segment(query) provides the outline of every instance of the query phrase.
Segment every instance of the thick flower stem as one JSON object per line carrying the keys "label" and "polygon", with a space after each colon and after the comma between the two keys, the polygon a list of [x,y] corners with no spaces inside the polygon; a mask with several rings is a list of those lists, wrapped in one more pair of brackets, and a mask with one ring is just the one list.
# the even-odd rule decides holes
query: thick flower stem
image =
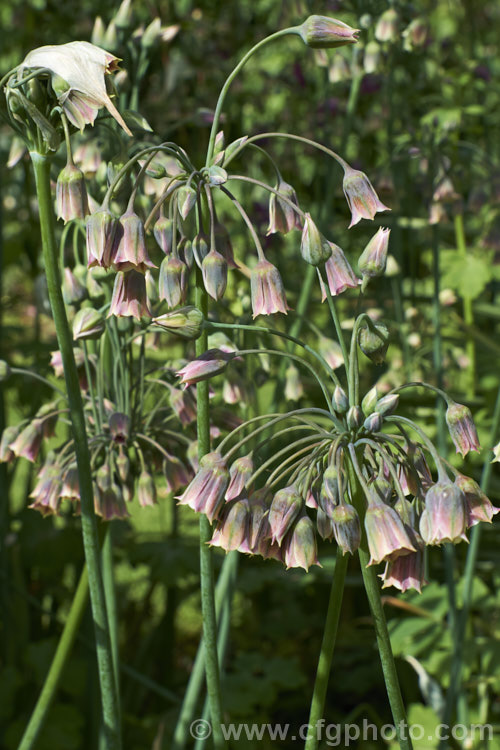
{"label": "thick flower stem", "polygon": [[[221,730],[222,716],[222,707],[217,649],[217,628],[214,595],[214,579],[212,551],[208,544],[212,535],[211,526],[205,514],[200,514],[200,579],[205,659],[205,669],[207,689],[212,725],[214,749],[219,750],[226,746]],[[197,425],[198,455],[200,459],[210,451],[210,433],[208,380],[197,383]],[[201,271],[197,268],[196,305],[206,318],[208,307],[208,296],[203,286]],[[207,334],[205,330],[196,342],[196,356],[203,354],[208,349]]]}
{"label": "thick flower stem", "polygon": [[318,748],[321,737],[318,731],[319,722],[324,716],[324,712],[326,696],[339,621],[348,557],[338,548],[330,595],[316,677],[311,704],[308,725],[308,734],[305,745],[305,750],[314,750]]}
{"label": "thick flower stem", "polygon": [[78,585],[64,628],[48,673],[27,727],[20,742],[18,750],[31,750],[34,746],[40,732],[43,726],[58,686],[61,675],[75,640],[80,622],[85,610],[88,598],[88,582],[87,567],[83,568]]}
{"label": "thick flower stem", "polygon": [[113,671],[113,662],[103,583],[101,575],[99,542],[95,515],[90,460],[81,395],[73,350],[73,344],[61,290],[57,248],[54,230],[54,218],[50,185],[50,157],[35,152],[30,153],[35,175],[42,239],[43,256],[49,297],[64,369],[78,472],[81,501],[81,522],[84,548],[88,571],[90,595],[95,632],[106,746],[110,750],[119,750],[121,746],[121,732]]}

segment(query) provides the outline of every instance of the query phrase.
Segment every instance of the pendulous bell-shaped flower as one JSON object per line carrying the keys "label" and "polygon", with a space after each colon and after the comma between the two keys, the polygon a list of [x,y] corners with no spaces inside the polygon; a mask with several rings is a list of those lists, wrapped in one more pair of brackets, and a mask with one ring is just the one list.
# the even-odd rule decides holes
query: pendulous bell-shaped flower
{"label": "pendulous bell-shaped flower", "polygon": [[344,170],[343,189],[352,217],[349,227],[350,228],[359,222],[362,218],[373,219],[376,213],[390,209],[381,202],[366,174],[358,170],[353,169],[349,166],[345,165]]}
{"label": "pendulous bell-shaped flower", "polygon": [[466,498],[464,493],[457,484],[452,483],[447,477],[441,477],[437,483],[430,487],[425,496],[425,506],[420,519],[420,533],[425,543],[431,545],[440,545],[446,542],[455,544],[463,540],[468,541],[465,534],[466,524]]}
{"label": "pendulous bell-shaped flower", "polygon": [[181,379],[181,385],[189,386],[223,372],[228,364],[236,355],[232,352],[226,352],[219,349],[210,349],[205,352],[194,360],[189,362],[176,373]]}
{"label": "pendulous bell-shaped flower", "polygon": [[197,512],[204,512],[211,523],[218,517],[220,509],[224,503],[224,498],[230,479],[223,457],[218,452],[212,452],[204,456],[200,461],[200,466],[197,473],[182,495],[177,498],[180,505],[187,505]]}
{"label": "pendulous bell-shaped flower", "polygon": [[148,304],[145,278],[143,274],[134,270],[130,270],[125,272],[118,272],[116,275],[108,317],[112,315],[120,317],[134,317],[138,319],[142,317],[150,317],[151,313]]}
{"label": "pendulous bell-shaped flower", "polygon": [[274,314],[278,312],[286,314],[289,309],[282,280],[278,270],[274,265],[264,259],[259,261],[252,270],[251,275],[251,295],[253,316]]}
{"label": "pendulous bell-shaped flower", "polygon": [[450,400],[446,413],[446,421],[450,435],[456,448],[456,452],[461,454],[463,458],[471,451],[480,451],[480,446],[476,429],[471,412],[467,406],[451,401]]}

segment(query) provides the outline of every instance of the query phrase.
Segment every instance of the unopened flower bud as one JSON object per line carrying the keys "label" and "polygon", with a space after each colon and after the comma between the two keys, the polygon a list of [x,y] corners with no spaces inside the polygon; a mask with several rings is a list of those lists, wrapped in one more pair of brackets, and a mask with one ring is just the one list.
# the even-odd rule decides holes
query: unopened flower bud
{"label": "unopened flower bud", "polygon": [[399,37],[399,17],[397,11],[393,8],[388,8],[378,19],[375,29],[375,38],[380,42],[395,42]]}
{"label": "unopened flower bud", "polygon": [[243,491],[247,487],[247,483],[253,472],[253,463],[251,455],[252,454],[236,459],[231,466],[230,471],[230,482],[225,495],[226,502],[238,497]]}
{"label": "unopened flower bud", "polygon": [[0,462],[10,462],[15,458],[15,454],[10,445],[15,442],[16,439],[22,430],[21,425],[13,425],[5,428],[2,433],[0,441]]}
{"label": "unopened flower bud", "polygon": [[385,396],[378,400],[376,406],[376,410],[383,416],[387,416],[393,413],[397,407],[399,403],[399,394],[390,394]]}
{"label": "unopened flower bud", "polygon": [[228,268],[227,263],[221,254],[213,248],[204,259],[202,263],[202,270],[204,285],[207,292],[213,299],[218,300],[222,298],[226,289],[227,283],[227,276]]}
{"label": "unopened flower bud", "polygon": [[359,548],[361,537],[361,528],[358,514],[354,507],[350,504],[342,503],[333,509],[331,517],[333,532],[336,541],[345,556],[348,551],[351,555]]}
{"label": "unopened flower bud", "polygon": [[325,336],[320,336],[317,347],[319,353],[325,360],[330,367],[335,370],[341,366],[344,362],[342,350],[339,343]]}
{"label": "unopened flower bud", "polygon": [[189,186],[183,185],[177,192],[177,200],[179,213],[184,221],[194,206],[195,206],[197,198],[197,194],[196,190]]}
{"label": "unopened flower bud", "polygon": [[466,526],[469,528],[481,522],[486,522],[491,523],[493,515],[499,512],[500,509],[493,506],[491,502],[476,481],[469,477],[459,474],[455,481],[455,483],[464,494],[465,498]]}
{"label": "unopened flower bud", "polygon": [[172,251],[173,235],[173,220],[164,216],[160,216],[155,223],[153,229],[154,238],[165,255],[169,255]]}
{"label": "unopened flower bud", "polygon": [[343,190],[350,209],[352,218],[349,228],[358,223],[362,218],[373,219],[376,213],[380,211],[391,210],[380,201],[368,177],[363,172],[353,169],[347,165],[344,169]]}
{"label": "unopened flower bud", "polygon": [[163,260],[160,266],[159,281],[159,296],[160,300],[166,300],[169,307],[175,307],[185,301],[187,290],[187,267],[180,259],[172,256],[166,256]]}
{"label": "unopened flower bud", "polygon": [[363,421],[363,416],[361,410],[357,405],[352,405],[349,409],[346,416],[346,420],[347,426],[349,430],[357,430],[361,425]]}
{"label": "unopened flower bud", "polygon": [[383,419],[379,412],[375,411],[367,417],[364,421],[363,425],[364,429],[370,432],[376,432],[380,431],[382,425]]}
{"label": "unopened flower bud", "polygon": [[348,397],[342,387],[337,385],[334,390],[333,398],[333,402],[334,408],[336,412],[342,414],[348,411],[349,406],[349,402]]}
{"label": "unopened flower bud", "polygon": [[310,214],[306,213],[305,218],[304,227],[302,232],[301,245],[301,255],[306,262],[314,266],[317,266],[326,261],[331,256],[332,251],[328,242],[322,235],[315,224],[312,220]]}
{"label": "unopened flower bud", "polygon": [[334,535],[333,527],[333,523],[330,517],[320,508],[318,508],[316,518],[316,526],[318,533],[323,540],[332,539]]}
{"label": "unopened flower bud", "polygon": [[304,503],[295,486],[293,485],[278,491],[274,496],[270,506],[268,519],[271,535],[271,541],[281,545],[285,536],[292,526],[295,520],[303,507]]}
{"label": "unopened flower bud", "polygon": [[199,337],[203,326],[204,318],[202,313],[198,308],[191,306],[186,306],[165,314],[153,319],[153,323],[165,330],[176,334],[185,338],[194,339]]}
{"label": "unopened flower bud", "polygon": [[208,238],[204,232],[199,232],[195,237],[192,243],[192,249],[195,261],[200,268],[202,268],[202,263],[209,253],[209,249]]}
{"label": "unopened flower bud", "polygon": [[313,523],[308,516],[305,514],[298,519],[293,528],[289,533],[283,543],[283,559],[287,568],[303,567],[307,572],[311,565],[318,565],[321,567],[317,557],[317,546]]}
{"label": "unopened flower bud", "polygon": [[40,450],[43,434],[42,427],[44,426],[40,420],[35,419],[26,426],[22,430],[9,445],[9,447],[16,457],[23,457],[32,462],[35,461]]}
{"label": "unopened flower bud", "polygon": [[358,266],[359,270],[362,275],[362,282],[361,289],[363,293],[370,279],[381,275],[385,272],[386,266],[388,245],[390,230],[380,227],[376,234],[373,236],[366,246],[358,261]]}
{"label": "unopened flower bud", "polygon": [[130,27],[132,22],[132,0],[122,0],[122,1],[114,17],[114,23],[118,29],[126,29]]}
{"label": "unopened flower bud", "polygon": [[364,325],[360,328],[359,335],[359,345],[362,352],[373,362],[378,365],[383,364],[387,350],[389,341],[389,332],[384,323],[373,323],[369,325]]}
{"label": "unopened flower bud", "polygon": [[237,550],[244,552],[250,552],[247,539],[248,535],[250,516],[250,508],[248,499],[244,498],[238,500],[232,501],[223,509],[220,520],[214,532],[209,546],[218,546],[226,551]]}
{"label": "unopened flower bud", "polygon": [[121,234],[116,254],[113,260],[114,265],[118,271],[136,270],[143,273],[149,268],[156,268],[155,264],[149,258],[146,247],[144,224],[138,215],[133,210],[129,210],[120,217]]}
{"label": "unopened flower bud", "polygon": [[219,453],[213,452],[204,456],[200,461],[200,467],[196,475],[183,494],[177,498],[182,505],[187,505],[197,512],[205,513],[210,522],[217,518],[224,501],[224,496],[228,486],[230,477],[223,458]]}
{"label": "unopened flower bud", "polygon": [[363,66],[365,73],[370,74],[376,73],[379,67],[381,58],[381,48],[377,41],[371,40],[366,46],[364,52]]}
{"label": "unopened flower bud", "polygon": [[285,385],[284,394],[286,399],[292,401],[298,401],[303,396],[304,390],[300,377],[299,369],[292,363],[287,367],[285,374]]}
{"label": "unopened flower bud", "polygon": [[64,302],[68,305],[76,305],[84,300],[87,296],[87,290],[84,284],[81,283],[69,267],[65,267],[63,274],[62,290]]}
{"label": "unopened flower bud", "polygon": [[75,315],[73,322],[73,339],[95,340],[100,338],[105,329],[105,324],[103,316],[101,312],[93,308],[81,308]]}
{"label": "unopened flower bud", "polygon": [[115,241],[115,237],[117,230],[118,222],[108,209],[103,208],[86,218],[86,240],[88,263],[89,268],[96,265],[105,268],[110,268],[117,247]]}
{"label": "unopened flower bud", "polygon": [[84,219],[89,213],[88,198],[86,189],[84,176],[81,170],[77,168],[74,164],[67,164],[65,168],[59,174],[56,185],[56,209],[57,217],[63,219],[64,223],[74,219]]}
{"label": "unopened flower bud", "polygon": [[138,500],[141,507],[155,506],[156,502],[156,488],[154,480],[150,473],[144,469],[140,474],[137,486]]}
{"label": "unopened flower bud", "polygon": [[128,457],[124,452],[122,448],[120,448],[120,452],[115,461],[116,468],[119,476],[122,482],[126,482],[129,476],[130,465],[130,461]]}
{"label": "unopened flower bud", "polygon": [[480,447],[476,429],[471,412],[465,405],[459,404],[450,400],[446,413],[446,421],[450,435],[456,448],[456,452],[465,457],[469,451],[479,451]]}
{"label": "unopened flower bud", "polygon": [[274,314],[278,312],[286,314],[289,308],[287,304],[286,296],[282,280],[279,271],[275,266],[266,260],[260,260],[252,270],[251,275],[251,295],[253,316]]}
{"label": "unopened flower bud", "polygon": [[414,49],[418,49],[424,47],[427,43],[429,36],[429,24],[427,19],[420,16],[419,18],[413,19],[408,26],[403,32],[404,44],[404,49],[410,51]]}
{"label": "unopened flower bud", "polygon": [[365,416],[369,416],[375,409],[376,405],[378,401],[378,392],[376,386],[374,386],[368,391],[362,400],[361,405],[362,411]]}
{"label": "unopened flower bud", "polygon": [[316,15],[310,15],[300,28],[300,36],[306,45],[312,48],[329,48],[342,46],[347,44],[356,43],[359,31],[336,19],[324,16]]}

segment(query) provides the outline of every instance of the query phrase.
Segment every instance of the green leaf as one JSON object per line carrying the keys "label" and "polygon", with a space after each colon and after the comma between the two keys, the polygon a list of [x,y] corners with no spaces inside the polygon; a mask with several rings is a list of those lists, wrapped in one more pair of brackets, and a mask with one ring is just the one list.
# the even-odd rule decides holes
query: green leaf
{"label": "green leaf", "polygon": [[442,261],[444,272],[442,279],[442,286],[451,288],[458,292],[463,299],[475,299],[483,292],[486,286],[492,279],[492,266],[490,257],[479,257],[469,252],[466,256],[459,256],[455,250],[443,252]]}

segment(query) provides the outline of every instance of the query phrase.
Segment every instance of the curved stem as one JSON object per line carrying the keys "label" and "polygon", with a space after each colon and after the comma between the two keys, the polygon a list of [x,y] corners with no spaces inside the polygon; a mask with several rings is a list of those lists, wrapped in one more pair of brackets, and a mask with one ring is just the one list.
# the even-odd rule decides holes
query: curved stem
{"label": "curved stem", "polygon": [[322,151],[339,163],[344,170],[349,166],[345,160],[332,150],[315,141],[305,137],[289,133],[271,132],[258,134],[249,138],[236,149],[230,156],[225,163],[225,168],[227,168],[228,164],[247,146],[259,140],[274,138],[283,138],[298,141]]}
{"label": "curved stem", "polygon": [[10,370],[11,374],[17,374],[26,376],[37,380],[41,382],[48,387],[54,390],[66,399],[67,397],[63,391],[53,384],[47,379],[37,373],[26,370],[22,368],[12,367]]}
{"label": "curved stem", "polygon": [[248,229],[253,239],[259,261],[265,261],[265,256],[259,238],[251,221],[246,212],[239,202],[231,192],[222,186],[221,185],[221,190],[232,202],[242,218]]}
{"label": "curved stem", "polygon": [[31,151],[31,158],[34,170],[39,207],[43,254],[49,297],[64,369],[78,472],[81,501],[81,522],[84,548],[88,571],[91,602],[95,632],[105,734],[108,748],[114,750],[121,748],[121,730],[118,711],[118,704],[114,682],[112,653],[103,584],[101,575],[98,532],[95,514],[90,459],[83,407],[73,349],[73,344],[62,295],[57,257],[57,247],[54,231],[54,220],[50,182],[50,157]]}
{"label": "curved stem", "polygon": [[209,167],[212,159],[215,145],[215,141],[219,124],[223,104],[229,89],[232,82],[253,54],[267,44],[285,35],[300,35],[300,27],[291,27],[279,31],[265,38],[252,47],[242,58],[227,78],[220,92],[215,111],[209,141],[205,166]]}
{"label": "curved stem", "polygon": [[308,721],[309,731],[305,744],[305,750],[314,750],[318,748],[320,738],[317,729],[319,720],[323,718],[327,690],[338,627],[348,560],[347,555],[343,555],[341,549],[337,548],[336,562],[330,594],[321,648]]}
{"label": "curved stem", "polygon": [[[213,534],[210,523],[204,514],[200,514],[199,528],[200,532],[200,580],[205,660],[206,685],[211,717],[214,749],[219,750],[226,746],[221,727],[223,717],[217,649],[217,631],[214,595],[213,551],[208,544]],[[207,381],[201,381],[197,386],[197,424],[198,454],[199,460],[210,451],[209,389]],[[208,296],[204,288],[201,270],[196,268],[196,294],[195,303],[206,319],[208,313]],[[202,331],[201,335],[196,341],[196,355],[200,356],[208,349],[207,331]]]}
{"label": "curved stem", "polygon": [[17,750],[29,750],[33,748],[44,723],[57,689],[62,673],[74,643],[77,633],[88,599],[88,580],[87,569],[85,566],[82,571],[76,592],[60,639],[48,673],[34,709]]}

